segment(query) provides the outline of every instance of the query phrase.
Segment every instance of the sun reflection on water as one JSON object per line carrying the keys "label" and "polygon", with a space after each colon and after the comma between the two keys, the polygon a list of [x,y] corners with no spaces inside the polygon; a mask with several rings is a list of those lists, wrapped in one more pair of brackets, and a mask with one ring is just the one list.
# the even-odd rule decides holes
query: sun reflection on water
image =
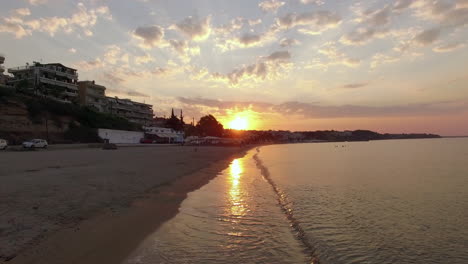
{"label": "sun reflection on water", "polygon": [[230,166],[230,174],[228,178],[230,185],[229,194],[230,208],[230,212],[232,216],[237,217],[242,217],[246,212],[246,205],[244,204],[243,195],[241,188],[240,181],[244,171],[242,159],[234,159]]}

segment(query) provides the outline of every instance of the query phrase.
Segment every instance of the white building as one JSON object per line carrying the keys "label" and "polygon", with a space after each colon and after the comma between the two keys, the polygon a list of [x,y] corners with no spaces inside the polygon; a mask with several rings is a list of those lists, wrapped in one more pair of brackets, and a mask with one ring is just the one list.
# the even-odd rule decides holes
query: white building
{"label": "white building", "polygon": [[183,143],[184,141],[184,135],[185,135],[183,131],[176,131],[170,128],[148,126],[143,128],[147,137],[155,137],[152,139],[160,139],[161,143],[163,142],[172,143]]}
{"label": "white building", "polygon": [[20,82],[25,83],[27,89],[33,90],[35,94],[41,95],[64,102],[68,102],[76,101],[78,96],[78,84],[77,86],[78,77],[77,70],[72,68],[67,67],[59,63],[54,63],[44,64],[35,62],[31,65],[28,64],[25,66],[13,68],[9,68],[8,72],[14,75],[13,79],[10,82],[13,86]]}
{"label": "white building", "polygon": [[141,139],[145,136],[143,132],[135,131],[111,130],[113,129],[98,129],[98,134],[101,139],[108,141],[108,143],[121,144],[139,144]]}

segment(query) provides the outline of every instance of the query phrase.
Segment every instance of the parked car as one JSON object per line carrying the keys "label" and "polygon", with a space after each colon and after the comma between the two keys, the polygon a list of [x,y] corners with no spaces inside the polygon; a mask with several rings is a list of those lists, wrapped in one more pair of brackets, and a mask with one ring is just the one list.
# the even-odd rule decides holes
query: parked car
{"label": "parked car", "polygon": [[8,147],[8,143],[7,140],[1,139],[0,140],[0,150],[4,150]]}
{"label": "parked car", "polygon": [[31,139],[33,140],[26,141],[22,143],[23,148],[47,148],[48,146],[48,144],[46,140],[42,139]]}
{"label": "parked car", "polygon": [[145,144],[150,144],[155,142],[151,139],[147,139],[143,138],[141,140],[140,138],[140,143]]}

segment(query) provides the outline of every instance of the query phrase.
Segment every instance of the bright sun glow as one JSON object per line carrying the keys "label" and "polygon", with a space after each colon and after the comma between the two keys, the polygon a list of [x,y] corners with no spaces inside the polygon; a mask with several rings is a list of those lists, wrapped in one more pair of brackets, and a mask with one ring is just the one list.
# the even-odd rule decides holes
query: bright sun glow
{"label": "bright sun glow", "polygon": [[249,123],[247,117],[236,116],[231,122],[230,120],[228,127],[232,129],[241,130],[245,130],[249,127]]}

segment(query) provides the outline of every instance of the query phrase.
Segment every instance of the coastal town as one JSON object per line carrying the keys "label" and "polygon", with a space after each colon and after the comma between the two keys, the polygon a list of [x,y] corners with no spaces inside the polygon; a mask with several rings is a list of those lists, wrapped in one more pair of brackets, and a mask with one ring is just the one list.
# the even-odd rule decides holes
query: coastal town
{"label": "coastal town", "polygon": [[[233,145],[267,143],[348,141],[361,141],[385,139],[418,138],[430,138],[439,136],[428,134],[381,134],[367,130],[347,131],[301,131],[297,132],[285,131],[261,131],[225,129],[211,114],[201,118],[200,122],[184,123],[183,110],[176,114],[173,108],[169,118],[154,116],[153,105],[125,98],[111,97],[106,94],[106,87],[92,80],[79,80],[78,70],[59,63],[45,63],[33,62],[33,63],[7,69],[8,76],[4,67],[0,67],[0,84],[2,104],[0,108],[0,138],[9,141],[11,145],[19,144],[27,139],[36,138],[46,139],[50,143],[96,143],[103,142],[115,144],[151,144],[155,143],[170,144],[205,145]],[[0,65],[4,64],[6,56],[0,56]],[[101,120],[92,122],[88,120]],[[85,114],[87,118],[81,118]]]}

